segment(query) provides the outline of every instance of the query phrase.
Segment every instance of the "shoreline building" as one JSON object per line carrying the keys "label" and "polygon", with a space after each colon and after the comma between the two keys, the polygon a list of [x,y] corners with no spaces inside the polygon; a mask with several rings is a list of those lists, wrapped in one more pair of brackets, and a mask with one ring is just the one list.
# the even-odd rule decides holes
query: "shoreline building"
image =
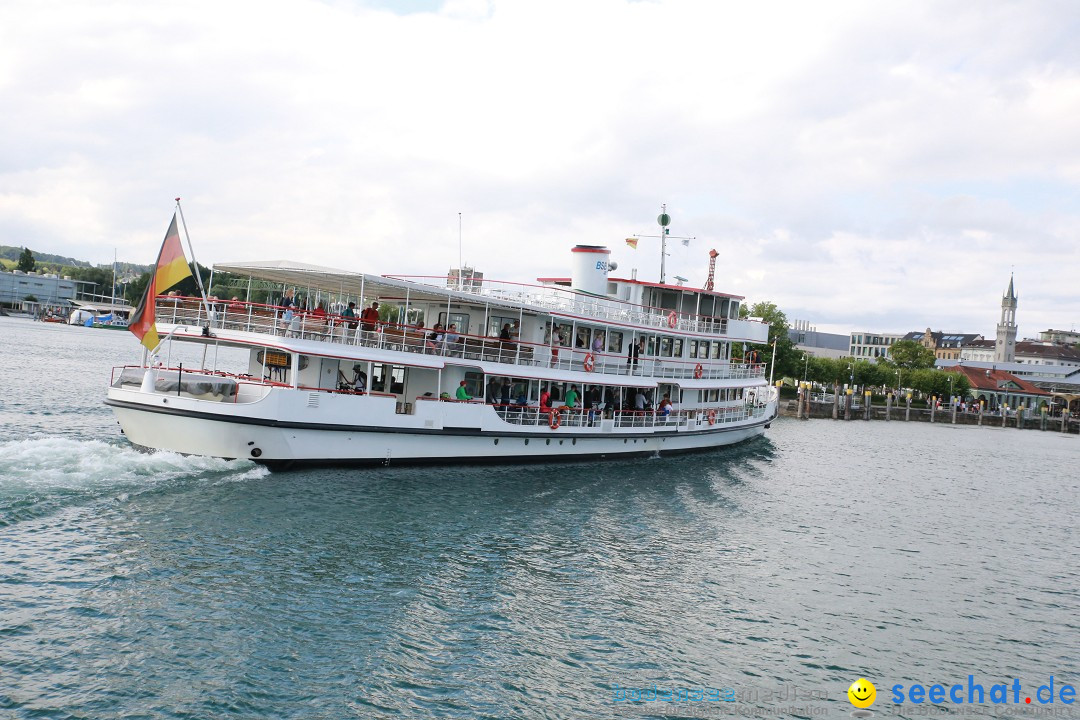
{"label": "shoreline building", "polygon": [[914,331],[907,334],[902,339],[916,342],[933,351],[937,360],[953,360],[960,359],[963,348],[974,342],[983,340],[983,336],[978,334],[947,334],[940,331],[932,331],[929,327],[923,332]]}
{"label": "shoreline building", "polygon": [[[1051,342],[1052,338],[1068,341],[1075,333],[1051,330],[1040,334],[1041,339],[1016,342],[1017,329],[1016,320],[1018,297],[1015,292],[1014,279],[1010,275],[1010,281],[1001,303],[1001,315],[995,341],[979,339],[964,345],[957,359],[939,359],[936,364],[939,368],[957,370],[967,375],[977,396],[1014,406],[1007,399],[1022,397],[1030,401],[1049,402],[1055,414],[1064,406],[1072,412],[1080,412],[1080,349],[1073,345]],[[1048,399],[1031,392],[1031,387],[1047,395]]]}
{"label": "shoreline building", "polygon": [[849,349],[849,355],[857,359],[875,359],[879,357],[890,357],[890,349],[892,345],[906,336],[902,334],[898,334],[863,332],[854,332],[850,334]]}
{"label": "shoreline building", "polygon": [[0,307],[4,306],[26,312],[35,312],[42,307],[68,307],[75,303],[78,282],[67,276],[61,277],[52,273],[43,274],[14,270],[9,272],[0,272]]}
{"label": "shoreline building", "polygon": [[849,336],[841,334],[820,332],[807,321],[795,320],[792,327],[788,331],[789,337],[796,347],[814,357],[840,358],[849,356]]}
{"label": "shoreline building", "polygon": [[1049,329],[1039,333],[1038,341],[1047,342],[1058,345],[1080,345],[1080,332],[1074,330],[1070,331]]}
{"label": "shoreline building", "polygon": [[954,369],[965,375],[971,386],[971,393],[976,400],[983,400],[988,411],[998,411],[1004,408],[1015,410],[1022,405],[1033,412],[1040,412],[1042,407],[1051,405],[1053,398],[1052,393],[1045,391],[1026,379],[1018,377],[1004,370],[958,365]]}

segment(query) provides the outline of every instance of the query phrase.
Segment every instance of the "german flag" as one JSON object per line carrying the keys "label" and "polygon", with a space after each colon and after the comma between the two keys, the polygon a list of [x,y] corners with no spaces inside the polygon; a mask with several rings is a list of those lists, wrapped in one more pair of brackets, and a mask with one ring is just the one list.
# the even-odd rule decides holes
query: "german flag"
{"label": "german flag", "polygon": [[155,302],[157,294],[167,290],[182,280],[192,275],[182,248],[177,226],[176,213],[173,217],[157,259],[156,268],[150,279],[142,299],[132,316],[128,327],[148,350],[152,351],[161,343],[156,330],[155,315]]}

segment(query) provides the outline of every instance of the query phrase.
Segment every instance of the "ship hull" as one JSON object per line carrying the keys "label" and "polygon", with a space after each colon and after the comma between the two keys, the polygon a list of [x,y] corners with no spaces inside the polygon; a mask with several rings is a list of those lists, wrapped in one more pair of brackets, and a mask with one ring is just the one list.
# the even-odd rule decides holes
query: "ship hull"
{"label": "ship hull", "polygon": [[564,461],[592,457],[627,457],[702,451],[742,442],[762,435],[773,418],[772,412],[752,422],[689,430],[684,424],[640,433],[599,422],[592,428],[535,427],[525,430],[510,426],[503,429],[456,428],[448,427],[432,429],[317,422],[291,422],[235,414],[223,416],[174,407],[161,407],[112,399],[108,401],[130,442],[144,448],[231,459],[241,458],[276,467],[287,467],[298,464],[363,464],[509,462],[528,460]]}

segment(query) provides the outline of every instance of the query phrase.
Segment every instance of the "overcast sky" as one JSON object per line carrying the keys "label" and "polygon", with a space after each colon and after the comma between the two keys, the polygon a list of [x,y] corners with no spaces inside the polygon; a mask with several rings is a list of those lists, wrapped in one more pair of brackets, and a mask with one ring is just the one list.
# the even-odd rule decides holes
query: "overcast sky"
{"label": "overcast sky", "polygon": [[153,262],[179,195],[199,262],[289,259],[376,273],[445,274],[458,260],[459,212],[463,218],[463,258],[491,278],[522,281],[569,272],[569,248],[576,243],[609,245],[622,276],[659,279],[659,241],[643,238],[636,252],[624,245],[629,234],[656,234],[661,202],[668,204],[672,235],[694,237],[688,248],[673,242],[667,273],[703,285],[711,247],[719,250],[717,289],[777,303],[789,316],[835,332],[933,330],[994,334],[1002,293],[1015,271],[1021,337],[1080,325],[1080,2],[767,2],[576,0],[471,0],[200,2],[26,0],[0,3],[0,242],[95,261]]}

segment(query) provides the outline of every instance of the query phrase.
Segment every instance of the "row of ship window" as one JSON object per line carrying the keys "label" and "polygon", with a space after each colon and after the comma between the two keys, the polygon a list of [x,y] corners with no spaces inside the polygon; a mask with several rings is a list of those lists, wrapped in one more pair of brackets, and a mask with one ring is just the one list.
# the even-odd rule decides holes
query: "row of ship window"
{"label": "row of ship window", "polygon": [[[576,327],[569,323],[553,324],[546,329],[543,342],[547,344],[553,344],[551,332],[553,326],[557,331],[558,344],[563,347],[571,347],[615,354],[621,354],[628,351],[630,342],[635,338],[644,338],[646,342],[644,355],[665,358],[683,358],[685,344],[685,357],[691,359],[727,359],[728,343],[720,341],[696,340],[684,341],[684,338],[660,335],[617,331],[608,331],[598,328]],[[516,332],[518,317],[489,316],[486,331],[488,337],[498,337],[504,326],[508,325]],[[438,321],[446,327],[453,323],[459,328],[470,328],[470,314],[457,312],[441,312]]]}

